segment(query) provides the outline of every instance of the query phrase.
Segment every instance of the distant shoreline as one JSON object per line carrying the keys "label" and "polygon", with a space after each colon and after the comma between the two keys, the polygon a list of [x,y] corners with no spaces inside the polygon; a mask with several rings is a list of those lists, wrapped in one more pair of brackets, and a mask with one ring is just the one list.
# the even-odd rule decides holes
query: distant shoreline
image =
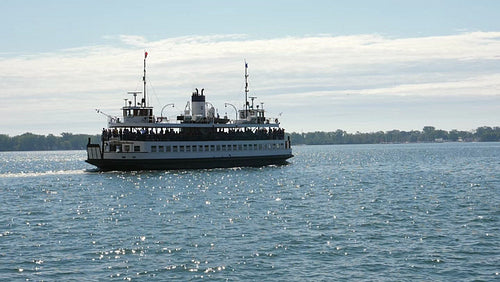
{"label": "distant shoreline", "polygon": [[[419,143],[473,142],[500,142],[500,127],[492,127],[484,126],[472,131],[461,131],[455,130],[447,131],[437,129],[431,126],[425,126],[422,131],[415,130],[409,131],[392,130],[383,132],[383,131],[368,133],[348,133],[340,129],[332,132],[319,131],[304,133],[285,133],[291,138],[292,145],[336,145],[359,144],[396,144]],[[89,138],[95,142],[99,142],[100,138],[100,134],[94,135],[82,134],[62,133],[60,137],[50,134],[46,136],[29,133],[24,134],[11,137],[4,134],[0,134],[0,151],[40,151],[85,150]]]}
{"label": "distant shoreline", "polygon": [[[463,143],[461,144],[470,143],[496,143],[500,142],[500,141],[448,141],[444,142],[419,142],[397,143],[355,143],[333,144],[291,144],[295,147],[306,146],[328,146],[361,145],[399,145],[422,144],[434,144],[457,143]],[[0,150],[0,153],[13,152],[39,152],[62,151],[86,151],[86,146],[74,149],[57,149],[35,150]]]}
{"label": "distant shoreline", "polygon": [[304,133],[289,133],[293,145],[304,144],[308,145],[347,144],[394,144],[417,143],[433,143],[456,142],[496,142],[500,141],[500,127],[492,127],[484,126],[472,131],[462,131],[454,130],[448,131],[437,129],[431,126],[425,126],[422,131],[415,130],[409,131],[392,130],[383,132],[383,131],[368,133],[348,133],[340,129],[333,132],[326,132],[320,131]]}

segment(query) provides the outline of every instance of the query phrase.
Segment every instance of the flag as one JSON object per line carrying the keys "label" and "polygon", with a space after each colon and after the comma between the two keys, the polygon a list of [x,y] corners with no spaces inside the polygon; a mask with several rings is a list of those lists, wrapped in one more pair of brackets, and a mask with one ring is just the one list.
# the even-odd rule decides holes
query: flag
{"label": "flag", "polygon": [[148,52],[145,51],[145,58],[147,58]]}

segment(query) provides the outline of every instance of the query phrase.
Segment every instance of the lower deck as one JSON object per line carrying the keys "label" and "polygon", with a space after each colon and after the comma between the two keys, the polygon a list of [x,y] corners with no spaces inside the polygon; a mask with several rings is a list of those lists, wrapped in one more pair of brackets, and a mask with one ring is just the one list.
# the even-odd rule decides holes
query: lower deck
{"label": "lower deck", "polygon": [[288,163],[287,159],[293,156],[291,155],[274,155],[272,156],[236,157],[218,158],[166,159],[130,159],[126,160],[116,159],[89,159],[85,161],[96,166],[102,171],[119,170],[123,171],[142,170],[162,170],[185,169],[203,169],[218,168],[241,167],[257,167],[269,165],[284,165]]}
{"label": "lower deck", "polygon": [[88,157],[87,162],[96,166],[103,170],[133,170],[202,168],[249,166],[261,166],[273,164],[287,164],[286,160],[293,156],[289,141],[283,140],[249,140],[227,141],[187,141],[183,142],[163,141],[133,141],[111,140],[104,141],[102,145],[89,143],[87,147]]}

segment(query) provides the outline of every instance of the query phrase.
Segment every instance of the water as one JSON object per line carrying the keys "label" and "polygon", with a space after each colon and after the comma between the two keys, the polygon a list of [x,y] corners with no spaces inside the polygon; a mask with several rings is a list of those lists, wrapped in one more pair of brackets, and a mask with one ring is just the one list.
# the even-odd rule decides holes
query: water
{"label": "water", "polygon": [[96,173],[83,161],[86,155],[83,151],[55,152],[0,152],[0,280],[218,280],[390,280],[492,280],[500,278],[500,143],[365,145],[341,146],[296,146],[290,165],[274,167],[173,171]]}

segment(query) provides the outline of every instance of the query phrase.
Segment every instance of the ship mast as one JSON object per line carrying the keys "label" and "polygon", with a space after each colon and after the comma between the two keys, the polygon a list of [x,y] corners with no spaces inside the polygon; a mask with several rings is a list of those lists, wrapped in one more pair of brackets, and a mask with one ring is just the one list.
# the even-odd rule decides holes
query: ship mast
{"label": "ship mast", "polygon": [[144,107],[147,107],[146,90],[146,59],[148,54],[149,53],[145,51],[144,60],[144,67],[143,82],[144,84],[143,93]]}
{"label": "ship mast", "polygon": [[245,119],[248,115],[248,91],[249,93],[248,84],[248,78],[249,76],[247,71],[248,67],[246,60],[245,61]]}

